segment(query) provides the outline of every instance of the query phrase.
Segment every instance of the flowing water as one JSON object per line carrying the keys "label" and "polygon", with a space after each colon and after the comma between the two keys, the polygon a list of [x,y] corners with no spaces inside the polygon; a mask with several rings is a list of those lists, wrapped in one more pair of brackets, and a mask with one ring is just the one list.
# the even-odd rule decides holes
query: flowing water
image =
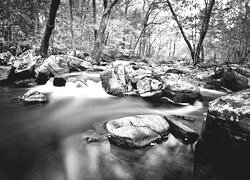
{"label": "flowing water", "polygon": [[[54,87],[50,80],[46,85],[40,86],[34,88],[46,94],[49,100],[48,104],[38,104],[26,105],[21,102],[18,97],[23,95],[28,89],[20,89],[5,87],[1,87],[0,102],[0,180],[66,180],[105,179],[109,180],[114,179],[140,179],[145,180],[153,179],[157,180],[164,179],[193,179],[194,150],[192,145],[185,145],[171,135],[165,142],[144,148],[134,149],[127,149],[111,144],[106,140],[97,143],[87,144],[83,137],[88,136],[95,136],[106,133],[103,124],[109,120],[130,115],[137,114],[188,114],[197,120],[192,123],[192,127],[199,133],[205,115],[206,109],[201,102],[197,102],[193,105],[180,105],[169,102],[162,103],[156,106],[137,98],[116,98],[109,95],[104,92],[98,79],[98,74],[93,74],[89,76],[88,87],[84,88],[75,88],[72,84],[68,83],[65,87]],[[190,122],[182,122],[190,126]]]}

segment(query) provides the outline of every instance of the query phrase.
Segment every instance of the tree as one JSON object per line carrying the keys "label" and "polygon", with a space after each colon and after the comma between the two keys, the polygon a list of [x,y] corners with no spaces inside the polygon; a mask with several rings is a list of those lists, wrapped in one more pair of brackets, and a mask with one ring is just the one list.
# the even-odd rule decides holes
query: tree
{"label": "tree", "polygon": [[95,41],[94,47],[91,53],[91,57],[95,60],[97,64],[100,64],[101,60],[101,56],[104,48],[105,47],[106,35],[106,30],[107,26],[110,16],[112,8],[113,8],[118,1],[119,0],[113,0],[109,5],[107,0],[103,0],[104,10],[104,12],[102,16],[98,32],[97,31],[97,36],[96,43]]}
{"label": "tree", "polygon": [[49,46],[49,40],[55,25],[56,14],[59,6],[60,4],[60,0],[52,0],[50,7],[49,13],[49,17],[48,18],[46,28],[43,37],[39,51],[42,56],[45,57],[47,56],[47,54]]}
{"label": "tree", "polygon": [[73,54],[75,57],[76,52],[75,43],[74,28],[73,23],[74,22],[73,15],[73,4],[72,0],[69,0],[70,15],[70,23],[71,37],[72,38],[71,41],[72,46],[73,50]]}
{"label": "tree", "polygon": [[209,3],[208,0],[204,0],[205,6],[203,18],[201,27],[200,32],[199,40],[197,46],[192,47],[192,46],[188,38],[185,33],[182,25],[178,18],[177,14],[174,11],[172,5],[169,0],[167,0],[167,3],[172,14],[174,19],[176,22],[187,45],[189,49],[193,63],[195,66],[200,60],[200,56],[203,44],[203,42],[207,33],[212,12],[213,7],[215,2],[215,0],[209,0]]}
{"label": "tree", "polygon": [[97,38],[97,34],[96,23],[97,19],[96,4],[96,0],[92,0],[93,15],[93,19],[94,29],[94,39],[96,42]]}

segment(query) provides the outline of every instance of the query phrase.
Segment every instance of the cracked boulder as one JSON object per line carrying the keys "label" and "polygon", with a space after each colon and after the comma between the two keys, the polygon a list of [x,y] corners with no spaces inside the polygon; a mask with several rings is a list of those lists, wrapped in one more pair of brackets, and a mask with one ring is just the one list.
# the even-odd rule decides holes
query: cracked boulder
{"label": "cracked boulder", "polygon": [[153,72],[151,68],[147,67],[134,68],[133,66],[129,65],[124,65],[120,64],[104,71],[101,75],[102,85],[106,92],[109,94],[117,96],[134,95],[144,97],[153,97],[158,96],[163,93],[164,87],[164,86],[161,80],[161,79],[156,76],[153,75]]}
{"label": "cracked boulder", "polygon": [[[203,138],[215,138],[219,141],[230,143],[235,143],[243,145],[249,145],[250,141],[250,89],[245,90],[225,96],[219,98],[209,103],[209,106],[206,120],[204,125],[203,134]],[[210,137],[206,135],[211,134],[213,135]]]}
{"label": "cracked boulder", "polygon": [[138,116],[134,116],[126,117],[109,121],[106,125],[107,130],[110,135],[110,140],[116,144],[124,146],[135,147],[143,147],[151,144],[151,143],[156,141],[162,139],[168,135],[169,125],[167,121],[161,116],[157,115],[136,115]]}

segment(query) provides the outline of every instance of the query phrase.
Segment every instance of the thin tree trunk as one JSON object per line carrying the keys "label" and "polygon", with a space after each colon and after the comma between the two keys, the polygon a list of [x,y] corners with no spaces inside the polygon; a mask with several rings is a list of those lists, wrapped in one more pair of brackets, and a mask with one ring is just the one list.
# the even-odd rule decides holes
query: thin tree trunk
{"label": "thin tree trunk", "polygon": [[104,7],[106,7],[102,16],[101,23],[100,21],[100,26],[97,35],[97,39],[95,43],[94,47],[91,53],[91,57],[95,60],[97,64],[100,64],[101,61],[101,57],[103,50],[105,46],[106,36],[105,34],[106,30],[110,15],[111,11],[114,6],[118,1],[119,0],[113,0],[109,6],[107,4],[107,0],[104,0]]}
{"label": "thin tree trunk", "polygon": [[47,55],[48,50],[49,46],[49,40],[55,25],[56,14],[59,6],[60,4],[60,0],[52,0],[50,7],[48,21],[47,19],[47,23],[43,38],[41,43],[40,50],[39,48],[40,54],[44,57],[48,56]]}
{"label": "thin tree trunk", "polygon": [[172,56],[173,58],[175,54],[176,44],[176,40],[174,40],[173,52]]}
{"label": "thin tree trunk", "polygon": [[204,40],[208,29],[211,16],[213,7],[215,2],[215,0],[210,0],[209,4],[207,5],[206,3],[206,9],[203,22],[202,27],[200,32],[200,36],[198,44],[196,48],[196,50],[194,60],[194,65],[195,65],[199,62],[199,58],[202,46]]}
{"label": "thin tree trunk", "polygon": [[171,56],[172,44],[172,40],[170,38],[169,47],[169,59]]}
{"label": "thin tree trunk", "polygon": [[97,32],[96,25],[97,19],[96,4],[96,0],[92,0],[93,15],[93,20],[94,28],[93,32],[94,30],[94,39],[96,42],[97,38]]}
{"label": "thin tree trunk", "polygon": [[73,15],[73,4],[72,0],[69,0],[70,14],[70,24],[71,36],[72,40],[71,38],[71,43],[73,51],[73,55],[75,56],[76,54],[75,39],[74,33],[74,29],[73,22],[74,22]]}
{"label": "thin tree trunk", "polygon": [[191,44],[188,39],[183,29],[182,25],[179,21],[176,13],[175,13],[169,0],[167,0],[167,3],[174,18],[178,26],[185,41],[188,47],[191,54],[191,58],[194,59],[195,52],[194,51]]}

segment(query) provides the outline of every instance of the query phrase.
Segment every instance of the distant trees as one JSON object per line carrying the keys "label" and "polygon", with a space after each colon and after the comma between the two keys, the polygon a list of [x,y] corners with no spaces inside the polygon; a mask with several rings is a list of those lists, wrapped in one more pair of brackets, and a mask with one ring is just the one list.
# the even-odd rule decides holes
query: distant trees
{"label": "distant trees", "polygon": [[225,0],[221,1],[211,0],[126,0],[119,1],[117,0],[66,0],[62,1],[58,0],[2,0],[0,3],[0,52],[4,51],[14,45],[19,46],[20,43],[25,42],[32,46],[40,46],[40,53],[45,57],[48,53],[49,45],[53,50],[58,49],[64,52],[78,50],[88,52],[97,64],[101,61],[104,53],[113,58],[120,57],[153,58],[157,61],[181,59],[191,60],[194,65],[204,61],[246,63],[250,58],[250,0]]}

